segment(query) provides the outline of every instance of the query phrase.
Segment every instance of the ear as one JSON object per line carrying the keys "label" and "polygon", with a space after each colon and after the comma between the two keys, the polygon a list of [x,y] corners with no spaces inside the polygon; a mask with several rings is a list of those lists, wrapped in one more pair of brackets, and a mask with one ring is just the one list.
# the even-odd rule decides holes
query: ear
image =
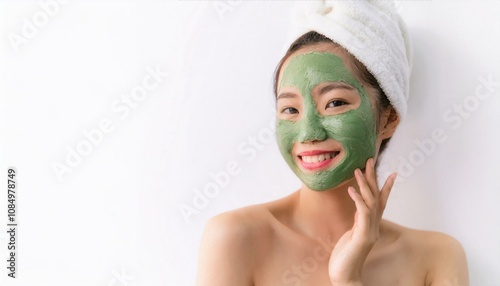
{"label": "ear", "polygon": [[397,113],[393,107],[389,106],[385,111],[383,111],[380,117],[380,121],[378,139],[381,140],[387,139],[391,137],[394,133],[398,125],[399,125],[400,119]]}

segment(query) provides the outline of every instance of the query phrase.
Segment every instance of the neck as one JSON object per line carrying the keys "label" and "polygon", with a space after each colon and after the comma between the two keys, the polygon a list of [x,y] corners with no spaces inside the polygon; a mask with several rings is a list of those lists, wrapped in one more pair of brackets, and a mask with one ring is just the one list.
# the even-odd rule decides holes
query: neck
{"label": "neck", "polygon": [[296,206],[294,212],[294,220],[297,226],[305,235],[314,239],[330,239],[336,242],[344,233],[352,228],[356,209],[354,202],[350,197],[347,191],[348,186],[353,186],[357,189],[357,184],[354,178],[351,179],[332,189],[326,190],[321,192],[312,190],[303,185],[297,193],[297,197]]}

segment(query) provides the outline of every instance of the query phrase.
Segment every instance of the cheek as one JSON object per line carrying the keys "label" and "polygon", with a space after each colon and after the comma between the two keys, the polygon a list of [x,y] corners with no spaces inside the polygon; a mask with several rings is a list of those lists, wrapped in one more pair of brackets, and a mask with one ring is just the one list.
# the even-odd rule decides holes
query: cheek
{"label": "cheek", "polygon": [[284,120],[278,120],[276,124],[276,134],[277,142],[279,147],[282,152],[290,152],[297,138],[299,125],[295,122],[288,121]]}
{"label": "cheek", "polygon": [[353,110],[341,115],[336,116],[326,117],[322,120],[329,137],[341,143],[346,153],[357,152],[372,153],[376,142],[375,124],[373,116],[368,116],[360,110]]}

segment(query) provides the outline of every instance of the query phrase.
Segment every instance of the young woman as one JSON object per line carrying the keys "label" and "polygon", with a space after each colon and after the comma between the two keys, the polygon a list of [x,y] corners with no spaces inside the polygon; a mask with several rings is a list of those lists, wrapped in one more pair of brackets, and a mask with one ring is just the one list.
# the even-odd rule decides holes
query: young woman
{"label": "young woman", "polygon": [[344,47],[316,31],[309,31],[294,42],[278,66],[275,81],[277,108],[276,134],[279,147],[284,159],[303,183],[299,190],[279,200],[247,207],[222,214],[211,219],[206,227],[201,247],[197,286],[325,285],[404,286],[443,285],[468,286],[468,273],[465,255],[461,245],[452,237],[439,233],[409,229],[381,218],[397,174],[390,175],[381,188],[377,183],[375,165],[379,154],[398,126],[400,115],[387,95],[374,74]]}

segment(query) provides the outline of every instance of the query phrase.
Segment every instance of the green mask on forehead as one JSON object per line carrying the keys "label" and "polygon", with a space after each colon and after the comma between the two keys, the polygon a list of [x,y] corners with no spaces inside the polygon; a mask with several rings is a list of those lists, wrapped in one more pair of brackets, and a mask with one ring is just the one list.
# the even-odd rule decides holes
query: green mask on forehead
{"label": "green mask on forehead", "polygon": [[[302,96],[303,108],[299,113],[299,119],[294,121],[278,119],[276,123],[276,131],[278,146],[283,157],[293,171],[306,186],[315,191],[322,191],[336,187],[341,183],[353,177],[355,168],[364,168],[367,160],[375,155],[376,147],[376,135],[375,118],[368,95],[358,80],[346,69],[341,58],[334,54],[326,52],[310,52],[293,56],[283,72],[279,87],[288,86],[293,86],[297,88]],[[298,165],[298,158],[293,158],[292,149],[296,142],[321,141],[330,138],[335,140],[341,144],[345,153],[344,157],[329,168],[316,172],[305,172]],[[313,88],[322,82],[341,82],[355,87],[360,96],[360,105],[355,109],[337,115],[319,115],[312,93]],[[318,108],[326,108],[322,106]]]}

